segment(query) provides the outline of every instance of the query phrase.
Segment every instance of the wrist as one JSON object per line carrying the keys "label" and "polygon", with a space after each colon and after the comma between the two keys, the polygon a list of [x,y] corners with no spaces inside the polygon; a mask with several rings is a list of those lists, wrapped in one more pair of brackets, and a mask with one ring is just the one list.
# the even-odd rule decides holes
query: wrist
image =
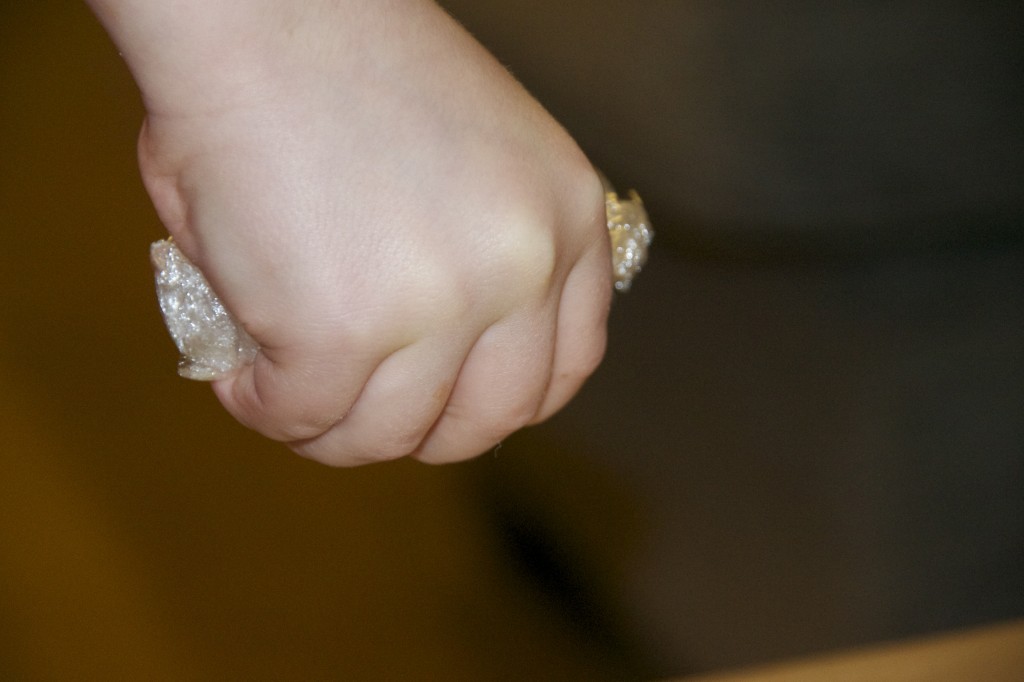
{"label": "wrist", "polygon": [[196,113],[246,95],[255,85],[272,80],[275,71],[285,71],[288,61],[302,51],[322,45],[325,38],[333,51],[345,46],[359,20],[369,14],[371,6],[389,4],[378,0],[284,0],[86,0],[107,30],[133,74],[149,114]]}

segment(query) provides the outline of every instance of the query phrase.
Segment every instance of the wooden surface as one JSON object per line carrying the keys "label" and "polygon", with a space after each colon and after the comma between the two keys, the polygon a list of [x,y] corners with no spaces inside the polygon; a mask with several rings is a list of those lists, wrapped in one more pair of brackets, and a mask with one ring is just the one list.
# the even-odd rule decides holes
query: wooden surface
{"label": "wooden surface", "polygon": [[831,655],[823,657],[736,672],[685,678],[685,682],[860,682],[892,681],[907,682],[962,682],[966,681],[1015,682],[1024,679],[1024,620],[973,630]]}

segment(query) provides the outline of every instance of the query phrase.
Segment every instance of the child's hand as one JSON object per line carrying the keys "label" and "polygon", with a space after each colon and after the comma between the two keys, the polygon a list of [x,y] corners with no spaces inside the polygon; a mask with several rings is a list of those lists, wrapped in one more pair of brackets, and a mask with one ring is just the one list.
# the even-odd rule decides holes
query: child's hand
{"label": "child's hand", "polygon": [[611,271],[602,186],[596,174],[567,133],[478,45],[430,1],[274,2],[260,24],[247,13],[242,36],[225,34],[223,42],[192,50],[178,38],[175,49],[191,55],[178,71],[145,53],[152,45],[116,35],[143,91],[149,115],[139,143],[143,177],[161,218],[183,251],[203,270],[223,301],[262,347],[254,364],[213,386],[228,411],[252,428],[324,463],[349,465],[409,455],[431,462],[455,461],[477,455],[524,425],[544,419],[566,404],[597,365],[604,351]]}

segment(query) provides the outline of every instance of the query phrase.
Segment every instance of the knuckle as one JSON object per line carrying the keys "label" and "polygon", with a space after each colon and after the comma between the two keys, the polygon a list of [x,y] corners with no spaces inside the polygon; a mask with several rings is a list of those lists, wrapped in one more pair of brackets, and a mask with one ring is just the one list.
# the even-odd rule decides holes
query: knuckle
{"label": "knuckle", "polygon": [[553,218],[538,217],[529,213],[509,219],[509,229],[503,231],[501,237],[493,247],[487,266],[486,280],[515,284],[498,288],[501,296],[510,296],[518,300],[545,294],[550,291],[557,277],[559,265],[559,254],[552,227],[556,223]]}

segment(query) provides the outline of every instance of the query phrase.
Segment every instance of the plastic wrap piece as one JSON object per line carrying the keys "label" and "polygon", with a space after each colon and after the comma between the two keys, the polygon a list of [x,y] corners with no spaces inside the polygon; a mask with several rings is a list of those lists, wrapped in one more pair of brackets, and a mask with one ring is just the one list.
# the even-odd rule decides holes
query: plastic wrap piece
{"label": "plastic wrap piece", "polygon": [[223,306],[200,270],[191,263],[171,240],[162,240],[151,244],[150,255],[155,272],[156,288],[160,306],[167,328],[181,355],[178,368],[179,375],[192,380],[210,381],[226,377],[255,360],[258,345]]}
{"label": "plastic wrap piece", "polygon": [[617,291],[624,292],[629,290],[635,277],[641,270],[647,259],[650,245],[654,235],[646,210],[640,197],[635,191],[629,190],[628,199],[621,199],[605,180],[607,224],[611,240],[614,281],[614,286]]}

